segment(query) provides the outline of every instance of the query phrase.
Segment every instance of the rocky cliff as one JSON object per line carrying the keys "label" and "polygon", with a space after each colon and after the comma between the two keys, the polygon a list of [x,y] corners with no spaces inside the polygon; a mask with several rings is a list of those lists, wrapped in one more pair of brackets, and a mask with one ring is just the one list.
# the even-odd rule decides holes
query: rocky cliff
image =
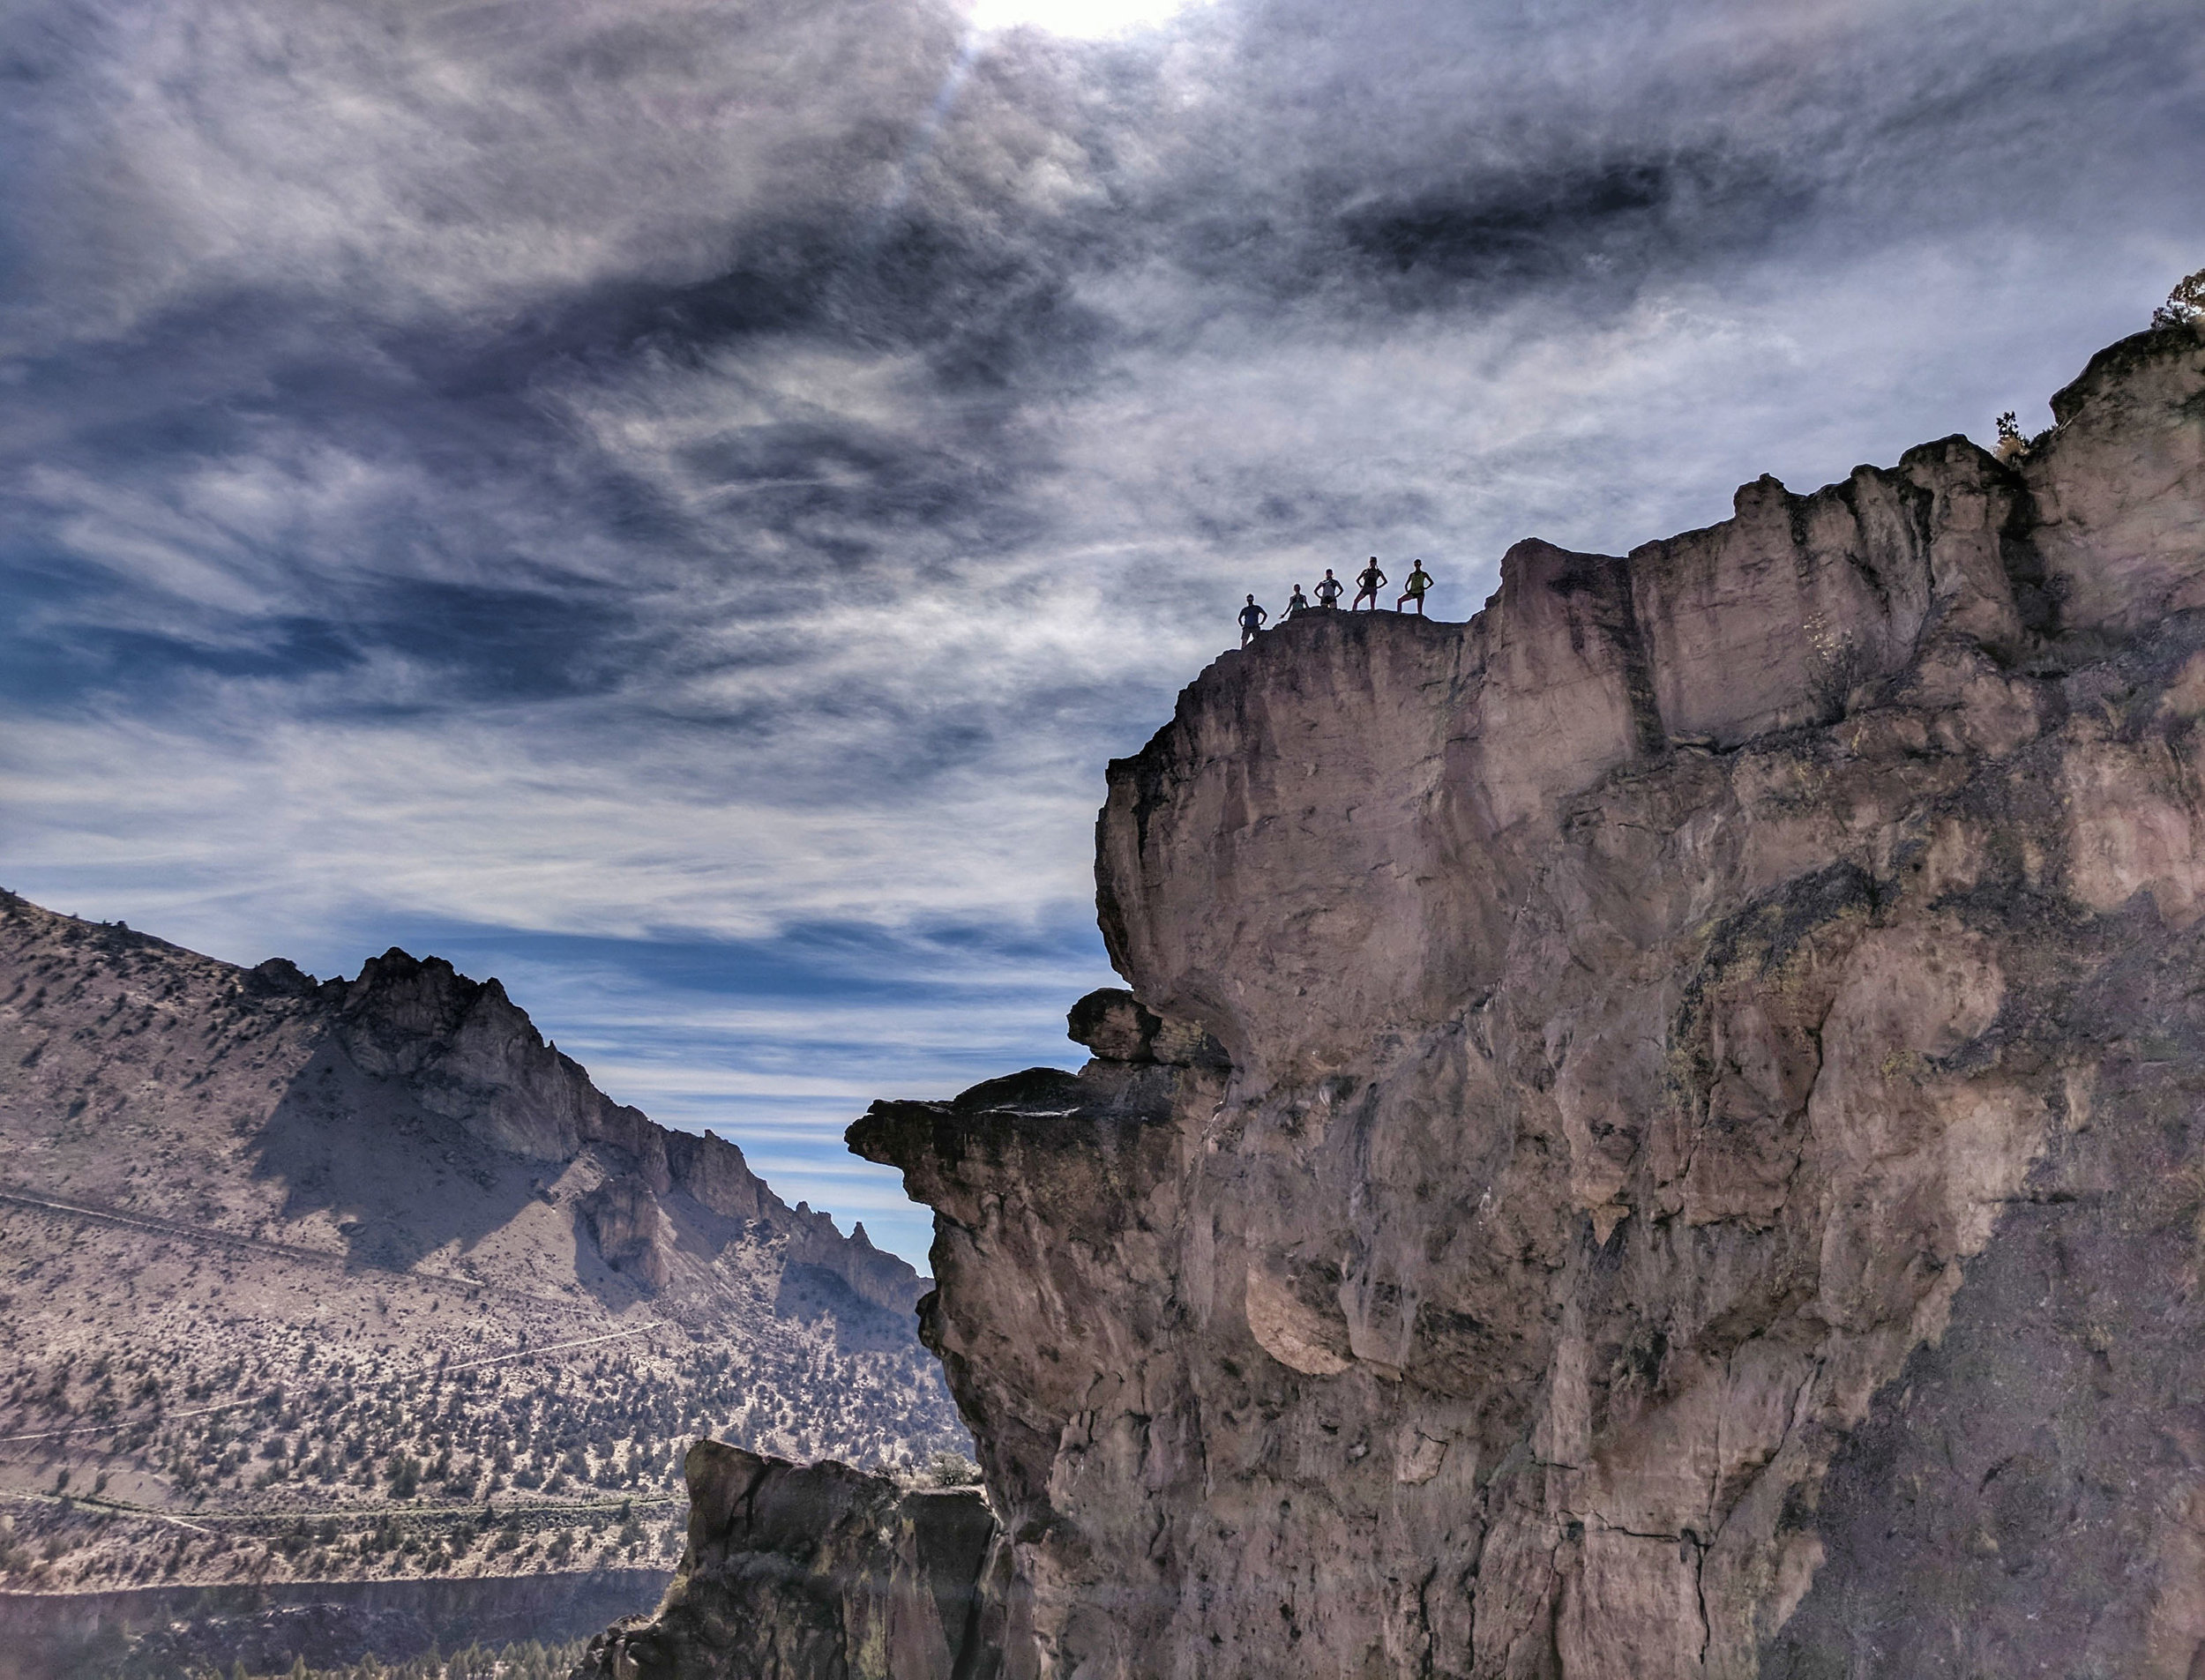
{"label": "rocky cliff", "polygon": [[434,956],[421,961],[396,948],[364,965],[357,979],[313,984],[280,959],[255,971],[264,984],[303,997],[309,1023],[327,1034],[324,1049],[373,1079],[402,1084],[430,1114],[449,1120],[474,1140],[508,1158],[542,1163],[561,1175],[581,1157],[595,1157],[594,1182],[570,1192],[604,1259],[657,1293],[685,1271],[693,1274],[712,1246],[686,1231],[678,1202],[721,1221],[766,1224],[783,1241],[789,1262],[829,1273],[861,1299],[896,1313],[909,1310],[923,1285],[908,1263],[872,1247],[861,1225],[845,1238],[825,1213],[788,1206],[749,1168],[738,1148],[715,1135],[671,1131],[597,1091],[581,1065],[548,1044],[495,979],[477,983]]}
{"label": "rocky cliff", "polygon": [[1805,497],[1763,478],[1723,524],[1613,556],[1518,544],[1493,600],[1468,624],[1317,613],[1215,661],[1142,753],[1111,765],[1097,841],[1101,922],[1132,997],[1097,999],[1077,1024],[1098,1055],[1080,1075],[1017,1075],[943,1104],[878,1104],[850,1136],[937,1209],[937,1288],[922,1317],[979,1445],[1018,1585],[1005,1672],[1024,1676],[1840,1676],[2205,1674],[2205,345],[2185,329],[2118,343],[2053,400],[2058,427],[2010,466],[1955,437]]}

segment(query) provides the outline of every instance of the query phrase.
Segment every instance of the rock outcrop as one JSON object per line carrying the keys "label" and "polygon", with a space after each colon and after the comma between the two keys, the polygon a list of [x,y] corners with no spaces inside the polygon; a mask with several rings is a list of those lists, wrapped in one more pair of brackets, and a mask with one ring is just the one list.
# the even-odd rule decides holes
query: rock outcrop
{"label": "rock outcrop", "polygon": [[1004,1672],[1015,1676],[1887,1676],[2205,1671],[2205,345],[2185,329],[2116,344],[2053,400],[2059,427],[2010,466],[1955,437],[1805,497],[1767,479],[1741,489],[1731,520],[1615,557],[1518,544],[1486,609],[1467,625],[1324,612],[1296,617],[1206,670],[1141,754],[1112,765],[1098,835],[1098,908],[1113,959],[1132,987],[1074,1012],[1096,1057],[1080,1075],[1031,1071],[938,1103],[876,1104],[850,1139],[938,1211],[924,1327],[976,1437],[1016,1585]]}
{"label": "rock outcrop", "polygon": [[990,1625],[982,1579],[998,1542],[995,1524],[977,1489],[910,1489],[830,1460],[803,1467],[705,1439],[691,1446],[685,1465],[691,1496],[688,1542],[677,1576],[658,1613],[619,1623],[592,1643],[576,1680],[995,1680],[1000,1630]]}
{"label": "rock outcrop", "polygon": [[373,1078],[403,1082],[426,1110],[451,1120],[479,1143],[512,1158],[563,1169],[587,1154],[599,1154],[606,1173],[577,1202],[607,1261],[657,1291],[684,1269],[694,1272],[698,1250],[664,1205],[676,1194],[720,1220],[766,1223],[789,1244],[790,1262],[830,1273],[861,1299],[894,1312],[910,1310],[923,1285],[907,1262],[873,1248],[860,1225],[845,1238],[828,1216],[803,1204],[792,1210],[747,1165],[739,1148],[715,1135],[671,1131],[597,1090],[581,1065],[546,1042],[496,979],[475,982],[439,957],[418,959],[394,947],[350,980],[314,983],[280,959],[253,972],[295,997],[354,1067]]}

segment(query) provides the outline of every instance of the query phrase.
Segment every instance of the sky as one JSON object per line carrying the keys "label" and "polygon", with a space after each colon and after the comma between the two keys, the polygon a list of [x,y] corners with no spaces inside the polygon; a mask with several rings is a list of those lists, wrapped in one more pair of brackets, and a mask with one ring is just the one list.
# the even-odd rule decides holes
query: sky
{"label": "sky", "polygon": [[242,962],[281,953],[326,976],[396,944],[491,974],[613,1094],[672,1124],[721,1130],[775,1183],[923,1264],[928,1219],[839,1137],[873,1097],[941,1095],[1016,1065],[1076,1063],[1063,1012],[1110,974],[1093,926],[1092,834],[1107,758],[1135,751],[1234,631],[1232,609],[1362,559],[1425,559],[1436,616],[1469,616],[1519,537],[1611,552],[1727,516],[1734,487],[1767,471],[1805,490],[1941,435],[2049,424],[2045,399],[2205,258],[2205,47],[2194,2],[1308,0],[14,0],[0,40],[0,885]]}

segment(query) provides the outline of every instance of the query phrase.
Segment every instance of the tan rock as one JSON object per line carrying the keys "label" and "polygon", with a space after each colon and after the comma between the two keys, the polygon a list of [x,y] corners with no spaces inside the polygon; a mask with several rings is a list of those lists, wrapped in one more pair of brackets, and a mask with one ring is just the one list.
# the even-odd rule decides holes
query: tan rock
{"label": "tan rock", "polygon": [[706,1439],[690,1448],[685,1466],[691,1497],[687,1548],[666,1602],[656,1614],[619,1623],[591,1643],[576,1680],[992,1680],[998,1670],[988,1648],[1001,1637],[988,1626],[982,1595],[997,1531],[977,1490],[910,1489],[830,1460],[804,1467]]}
{"label": "tan rock", "polygon": [[[2205,351],[2186,332],[2116,345],[2058,399],[2059,435],[2013,467],[1951,438],[1806,497],[1749,484],[1730,521],[1610,558],[1521,543],[1471,623],[1311,614],[1216,661],[1143,753],[1113,765],[1099,833],[1099,915],[1114,960],[1159,1028],[1101,1037],[1086,1071],[997,1081],[949,1104],[878,1104],[851,1138],[937,1208],[939,1288],[923,1317],[978,1441],[1033,1639],[1005,1653],[1011,1672],[1096,1680],[1172,1676],[1787,1676],[2201,1672],[2196,1512],[2205,1500],[2205,1062],[2196,721],[2205,706]],[[1213,1035],[1227,1063],[1156,1065],[1139,1048],[1167,1034]]]}

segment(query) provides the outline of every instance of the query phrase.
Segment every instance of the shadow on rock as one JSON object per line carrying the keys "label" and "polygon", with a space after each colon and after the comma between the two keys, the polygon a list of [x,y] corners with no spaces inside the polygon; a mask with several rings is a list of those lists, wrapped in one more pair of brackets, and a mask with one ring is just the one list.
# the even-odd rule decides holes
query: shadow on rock
{"label": "shadow on rock", "polygon": [[977,1490],[911,1490],[830,1460],[804,1467],[707,1440],[691,1446],[684,1464],[691,1500],[687,1550],[665,1601],[655,1615],[619,1623],[591,1643],[576,1680],[1000,1680],[1003,1600],[989,1589],[1002,1547],[993,1518]]}

